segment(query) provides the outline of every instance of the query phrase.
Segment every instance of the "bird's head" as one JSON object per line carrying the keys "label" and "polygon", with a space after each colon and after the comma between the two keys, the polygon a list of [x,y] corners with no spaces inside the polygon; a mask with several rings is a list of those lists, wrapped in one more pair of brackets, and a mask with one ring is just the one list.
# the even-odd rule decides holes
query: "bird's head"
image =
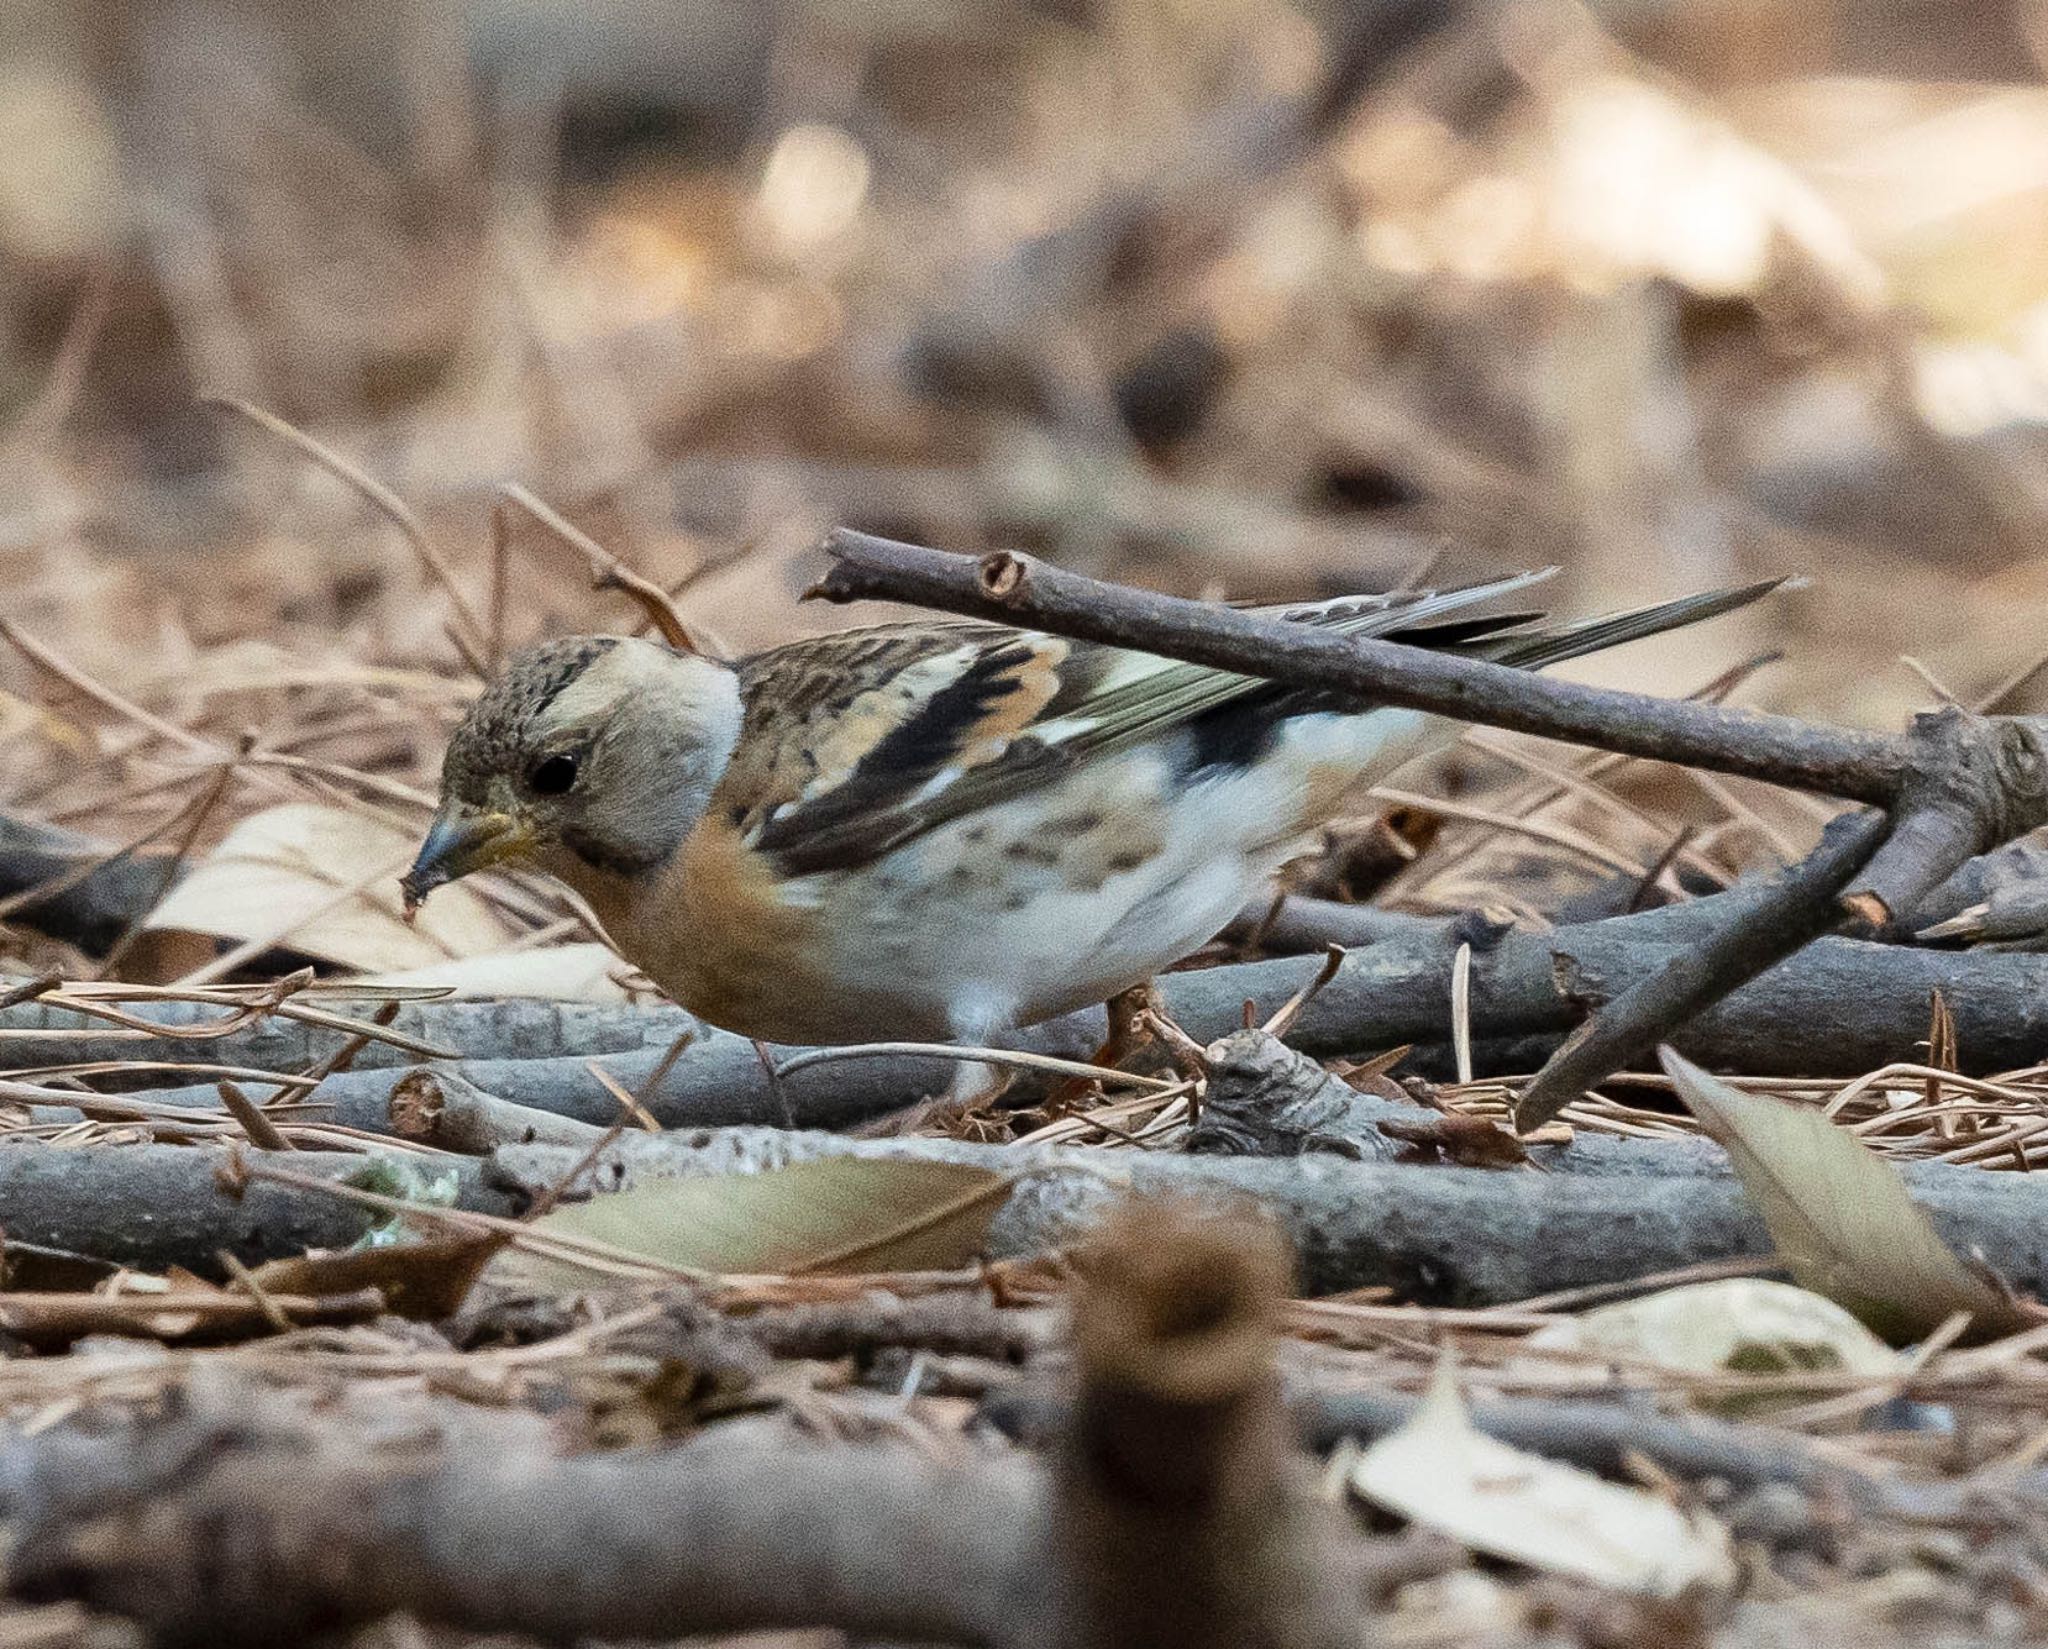
{"label": "bird's head", "polygon": [[589,897],[602,885],[648,873],[666,862],[699,819],[733,752],[742,719],[737,679],[723,664],[643,639],[594,636],[549,641],[515,656],[468,712],[452,736],[444,761],[439,811],[402,886],[409,910],[444,882],[505,861],[534,864]]}

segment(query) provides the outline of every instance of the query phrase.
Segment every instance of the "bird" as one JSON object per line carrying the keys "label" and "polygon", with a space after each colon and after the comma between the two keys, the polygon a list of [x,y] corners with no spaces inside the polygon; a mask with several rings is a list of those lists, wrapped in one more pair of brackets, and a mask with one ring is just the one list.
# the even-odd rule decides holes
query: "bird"
{"label": "bird", "polygon": [[[514,656],[467,710],[445,749],[439,809],[402,887],[409,911],[445,882],[494,864],[538,867],[580,895],[621,954],[700,1020],[762,1042],[799,1045],[908,1040],[984,1045],[1044,1019],[1108,1001],[1208,943],[1361,788],[1461,736],[1464,723],[1129,650],[976,620],[929,617],[807,638],[730,662],[647,638],[595,634],[548,640]],[[1554,568],[1472,584],[1255,607],[1263,614],[1352,636],[1380,637],[1533,669],[1687,626],[1756,601],[1776,580],[1559,624],[1527,611],[1475,617],[1467,610],[1524,591]]]}

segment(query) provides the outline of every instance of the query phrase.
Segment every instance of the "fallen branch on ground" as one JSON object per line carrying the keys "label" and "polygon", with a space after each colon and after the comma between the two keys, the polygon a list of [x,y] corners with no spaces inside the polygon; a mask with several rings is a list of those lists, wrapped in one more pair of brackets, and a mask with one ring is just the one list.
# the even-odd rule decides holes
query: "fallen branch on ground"
{"label": "fallen branch on ground", "polygon": [[984,1460],[949,1465],[906,1450],[707,1441],[665,1451],[561,1457],[531,1426],[436,1404],[437,1425],[406,1451],[365,1447],[366,1424],[323,1423],[251,1388],[203,1395],[190,1416],[98,1436],[69,1432],[12,1442],[6,1449],[8,1518],[19,1532],[8,1580],[17,1597],[71,1597],[144,1623],[161,1641],[242,1646],[302,1642],[402,1611],[429,1622],[552,1640],[649,1639],[774,1627],[833,1626],[899,1640],[1021,1646],[1038,1620],[1045,1503],[1043,1476],[1026,1465]]}
{"label": "fallen branch on ground", "polygon": [[[1830,938],[1813,943],[1703,1012],[1672,1041],[1689,1057],[1718,1071],[1845,1077],[1916,1056],[1932,991],[1940,990],[1956,1012],[1960,1069],[1978,1075],[2029,1066],[2048,1050],[2048,958],[2025,953],[1952,952]],[[650,1090],[666,1045],[601,1056],[597,1062],[670,1129],[780,1121],[784,1100],[799,1127],[839,1128],[872,1119],[946,1088],[952,1062],[920,1056],[863,1058],[806,1067],[784,1078],[779,1100],[750,1041],[709,1031],[690,1045]],[[1595,1009],[1683,955],[1710,913],[1705,901],[1541,934],[1513,931],[1472,958],[1469,1020],[1479,1055],[1498,1042],[1511,1060],[1526,1057],[1529,1037],[1562,1037]],[[1373,1054],[1403,1044],[1438,1044],[1450,1034],[1453,947],[1446,935],[1428,931],[1354,951],[1289,1032],[1289,1044],[1316,1056]],[[1210,1042],[1240,1028],[1247,1000],[1261,1019],[1274,1012],[1317,972],[1309,959],[1287,958],[1166,975],[1159,982],[1166,1009],[1197,1041]],[[620,1104],[580,1057],[460,1061],[444,1066],[499,1099],[606,1127],[618,1118]],[[314,1111],[344,1125],[387,1133],[395,1070],[354,1070],[326,1078],[313,1096]],[[1088,1011],[1036,1026],[1017,1040],[1032,1051],[1085,1060],[1101,1040],[1100,1012]],[[218,1107],[217,1090],[205,1083],[128,1095],[138,1101]],[[1527,1063],[1481,1065],[1495,1075],[1527,1070]]]}
{"label": "fallen branch on ground", "polygon": [[[197,1147],[126,1144],[58,1149],[32,1144],[0,1152],[0,1228],[8,1237],[157,1273],[177,1265],[211,1278],[222,1276],[221,1253],[248,1264],[299,1254],[311,1248],[343,1248],[356,1241],[379,1217],[351,1203],[257,1180],[245,1184],[230,1153]],[[484,1184],[480,1163],[462,1158],[408,1159],[436,1176],[451,1175],[462,1206],[495,1213],[510,1212],[510,1201]],[[247,1152],[246,1160],[340,1181],[360,1176],[371,1163],[363,1157],[311,1152]]]}
{"label": "fallen branch on ground", "polygon": [[[142,999],[119,1001],[119,1012],[140,1024],[164,1026],[165,1035],[122,1027],[40,998],[0,1008],[0,1070],[79,1063],[198,1060],[290,1073],[318,1065],[351,1039],[348,1032],[271,1012],[244,1017],[222,1034],[196,1035],[207,1027],[237,1021],[236,1009],[216,1003]],[[494,1001],[402,1001],[387,1033],[418,1044],[490,1058],[586,1057],[663,1046],[698,1029],[700,1022],[679,1008],[663,1004],[635,1007],[513,998]],[[357,1070],[390,1069],[410,1064],[420,1056],[397,1041],[371,1040],[360,1048],[350,1064]],[[329,996],[305,999],[367,1019],[377,997],[371,990],[359,1001],[338,1002]]]}
{"label": "fallen branch on ground", "polygon": [[[1828,1501],[1846,1502],[1867,1513],[1890,1513],[1924,1521],[1967,1516],[1971,1504],[1983,1505],[1981,1486],[1967,1482],[1882,1477],[1793,1433],[1691,1413],[1669,1418],[1646,1406],[1616,1401],[1509,1398],[1475,1401],[1466,1410],[1475,1428],[1510,1445],[1626,1482],[1640,1481],[1634,1461],[1644,1460],[1688,1485],[1716,1479],[1737,1490],[1778,1483]],[[1421,1405],[1418,1397],[1375,1391],[1326,1391],[1306,1388],[1289,1391],[1288,1411],[1304,1447],[1326,1454],[1347,1439],[1370,1443],[1405,1426]],[[1024,1384],[998,1390],[981,1400],[979,1416],[1004,1434],[1024,1442],[1042,1442],[1069,1423],[1070,1400],[1040,1384]],[[2027,1504],[2048,1501],[2048,1474],[2036,1471],[2023,1478],[2008,1478],[2003,1487]]]}
{"label": "fallen branch on ground", "polygon": [[571,1146],[585,1151],[603,1137],[603,1129],[574,1118],[511,1103],[481,1090],[452,1070],[427,1068],[401,1072],[391,1086],[388,1103],[388,1130],[396,1136],[441,1150],[481,1156],[506,1145],[541,1144]]}
{"label": "fallen branch on ground", "polygon": [[1361,702],[1403,707],[1661,761],[1673,762],[1887,806],[1901,798],[1912,756],[1907,739],[1693,700],[1671,700],[1561,680],[1474,658],[1377,639],[1352,637],[1246,610],[1105,583],[1008,551],[976,559],[839,528],[824,543],[835,562],[814,592],[829,601],[891,600],[1153,653],[1294,685],[1355,695]]}
{"label": "fallen branch on ground", "polygon": [[[653,1177],[752,1170],[833,1155],[896,1156],[972,1164],[1023,1176],[991,1227],[991,1247],[1002,1256],[1033,1254],[1087,1240],[1122,1186],[1142,1195],[1187,1197],[1224,1210],[1250,1200],[1285,1230],[1295,1246],[1302,1285],[1311,1294],[1387,1285],[1402,1299],[1431,1304],[1492,1305],[1724,1259],[1772,1254],[1769,1236],[1718,1152],[1673,1142],[1637,1146],[1633,1158],[1612,1157],[1605,1172],[1567,1174],[1352,1162],[1323,1154],[1281,1159],[981,1146],[938,1140],[853,1141],[834,1135],[761,1128],[672,1136],[626,1135],[601,1157],[590,1181],[605,1190]],[[1956,1249],[1995,1255],[2001,1273],[2023,1291],[2048,1292],[2048,1192],[2033,1177],[1938,1164],[1908,1164],[1902,1169],[1915,1195]],[[566,1149],[518,1146],[495,1155],[489,1183],[523,1195],[537,1195],[568,1172],[578,1157]]]}

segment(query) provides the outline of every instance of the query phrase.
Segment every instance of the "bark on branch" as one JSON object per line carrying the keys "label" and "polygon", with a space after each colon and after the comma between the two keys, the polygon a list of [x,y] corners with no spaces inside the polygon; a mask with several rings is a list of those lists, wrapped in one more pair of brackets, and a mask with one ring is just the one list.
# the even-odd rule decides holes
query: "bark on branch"
{"label": "bark on branch", "polygon": [[[29,1142],[0,1152],[0,1230],[7,1238],[157,1273],[177,1265],[212,1278],[222,1275],[221,1253],[250,1265],[319,1248],[343,1248],[358,1240],[378,1217],[351,1203],[258,1180],[244,1183],[229,1153],[197,1147],[133,1144],[62,1149]],[[479,1162],[440,1157],[426,1163],[430,1175],[453,1176],[454,1196],[465,1206],[496,1214],[510,1212],[510,1200],[484,1186]],[[361,1174],[379,1159],[333,1153],[247,1153],[243,1159],[341,1181]]]}
{"label": "bark on branch", "polygon": [[1984,717],[1952,706],[1917,717],[1906,740],[1908,763],[1895,809],[1899,821],[1891,837],[1846,894],[1844,903],[1860,919],[1876,928],[1913,909],[1933,888],[1971,858],[2022,837],[2048,819],[2048,732],[2040,718]]}
{"label": "bark on branch", "polygon": [[1043,1480],[1029,1467],[987,1461],[947,1466],[905,1451],[706,1442],[661,1452],[561,1458],[522,1426],[484,1426],[444,1409],[448,1432],[439,1445],[382,1451],[365,1445],[365,1428],[296,1420],[250,1390],[150,1431],[19,1440],[3,1451],[9,1519],[22,1536],[9,1562],[9,1587],[30,1599],[76,1598],[143,1623],[163,1645],[255,1646],[310,1642],[401,1610],[429,1622],[563,1643],[593,1639],[669,1640],[698,1633],[824,1626],[913,1641],[1022,1646],[1044,1610],[1032,1591],[1045,1524]]}

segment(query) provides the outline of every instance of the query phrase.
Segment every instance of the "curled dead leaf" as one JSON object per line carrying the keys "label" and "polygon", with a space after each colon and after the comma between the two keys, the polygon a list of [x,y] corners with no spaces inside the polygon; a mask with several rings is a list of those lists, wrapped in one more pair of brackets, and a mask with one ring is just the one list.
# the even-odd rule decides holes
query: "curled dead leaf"
{"label": "curled dead leaf", "polygon": [[1442,1530],[1478,1551],[1625,1591],[1665,1597],[1731,1585],[1736,1575],[1726,1530],[1706,1512],[1686,1510],[1644,1490],[1611,1483],[1582,1470],[1501,1443],[1473,1427],[1448,1362],[1440,1365],[1424,1400],[1407,1423],[1363,1452],[1352,1469],[1349,1483],[1360,1495],[1398,1514]]}

